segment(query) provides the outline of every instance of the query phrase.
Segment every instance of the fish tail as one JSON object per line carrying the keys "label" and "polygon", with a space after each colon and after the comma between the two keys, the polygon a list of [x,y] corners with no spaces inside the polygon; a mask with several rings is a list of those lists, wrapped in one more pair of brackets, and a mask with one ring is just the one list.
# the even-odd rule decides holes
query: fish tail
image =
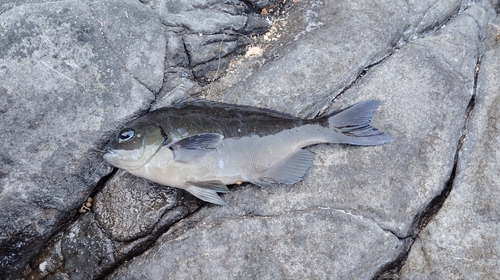
{"label": "fish tail", "polygon": [[378,145],[387,143],[392,141],[392,138],[375,128],[370,126],[370,122],[376,109],[380,106],[381,102],[377,100],[370,100],[358,103],[329,115],[324,117],[327,121],[330,130],[334,130],[336,132],[331,137],[330,142],[335,143],[341,143],[355,145]]}

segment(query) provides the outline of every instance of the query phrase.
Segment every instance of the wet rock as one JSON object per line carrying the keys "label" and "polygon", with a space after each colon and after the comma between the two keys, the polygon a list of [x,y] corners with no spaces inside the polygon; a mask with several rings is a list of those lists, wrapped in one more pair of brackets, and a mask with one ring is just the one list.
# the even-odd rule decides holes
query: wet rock
{"label": "wet rock", "polygon": [[106,236],[100,229],[97,223],[93,218],[91,214],[86,214],[69,227],[65,234],[61,234],[51,241],[53,245],[46,248],[42,254],[35,259],[31,266],[36,269],[30,276],[31,279],[40,279],[53,273],[65,275],[69,279],[91,279],[96,278],[102,270],[110,269],[116,261],[113,253],[114,249],[114,245],[111,239]]}
{"label": "wet rock", "polygon": [[500,66],[500,48],[497,43],[494,49],[485,53],[480,64],[475,105],[471,112],[470,118],[467,124],[467,133],[460,154],[456,175],[451,192],[437,215],[419,235],[413,246],[406,262],[400,274],[406,279],[452,278],[457,279],[485,279],[494,277],[500,273],[500,261],[498,257],[500,250],[499,228],[500,214],[500,203],[498,199],[500,192],[499,176],[500,172],[500,156],[498,149],[500,142],[500,127],[497,120],[500,116],[500,83],[498,79],[498,70]]}
{"label": "wet rock", "polygon": [[[72,217],[100,179],[112,170],[107,165],[103,165],[100,153],[92,149],[101,147],[113,130],[139,112],[147,109],[154,98],[154,94],[146,87],[160,88],[163,76],[150,72],[150,78],[140,81],[129,74],[142,68],[124,69],[124,65],[141,64],[143,68],[157,69],[156,61],[154,66],[144,57],[164,57],[165,45],[162,32],[153,38],[136,33],[137,38],[149,46],[146,54],[138,50],[119,57],[113,49],[91,7],[83,2],[51,2],[49,3],[15,5],[3,11],[0,17],[0,87],[2,103],[0,118],[0,152],[2,160],[0,191],[0,202],[3,206],[3,213],[0,217],[0,275],[13,275],[13,271],[19,271],[40,248],[58,226]],[[112,39],[114,45],[126,45],[130,42],[129,38],[119,37]],[[134,22],[119,19],[122,28]],[[113,5],[120,7],[122,1],[116,1]]]}
{"label": "wet rock", "polygon": [[67,230],[60,232],[50,240],[42,252],[31,263],[32,271],[27,275],[29,279],[42,279],[46,277],[58,277],[62,275],[70,279],[96,279],[105,275],[120,263],[142,252],[154,242],[160,234],[164,232],[173,224],[200,207],[201,203],[195,201],[191,198],[181,200],[183,203],[178,203],[176,190],[167,191],[165,187],[150,183],[123,172],[120,172],[107,183],[102,191],[94,199],[95,204],[91,212],[81,215]]}
{"label": "wet rock", "polygon": [[113,240],[124,241],[128,241],[143,237],[150,233],[156,225],[157,222],[166,211],[175,207],[177,203],[177,190],[166,187],[162,187],[144,180],[141,180],[130,174],[119,170],[119,173],[108,182],[100,193],[96,195],[94,209],[96,215],[96,219],[101,227]]}

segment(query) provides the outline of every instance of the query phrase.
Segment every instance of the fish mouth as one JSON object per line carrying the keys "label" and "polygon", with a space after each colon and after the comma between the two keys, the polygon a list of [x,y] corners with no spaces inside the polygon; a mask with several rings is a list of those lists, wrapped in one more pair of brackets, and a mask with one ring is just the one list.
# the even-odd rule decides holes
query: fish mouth
{"label": "fish mouth", "polygon": [[114,153],[112,149],[108,146],[106,146],[103,151],[106,153]]}
{"label": "fish mouth", "polygon": [[102,157],[103,157],[103,159],[107,161],[109,163],[111,163],[109,159],[117,154],[114,151],[110,150],[105,150],[105,152]]}

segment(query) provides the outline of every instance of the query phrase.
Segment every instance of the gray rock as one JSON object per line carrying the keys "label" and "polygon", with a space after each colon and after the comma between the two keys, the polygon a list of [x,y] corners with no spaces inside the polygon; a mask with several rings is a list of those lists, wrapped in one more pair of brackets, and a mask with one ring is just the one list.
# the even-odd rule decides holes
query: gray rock
{"label": "gray rock", "polygon": [[189,57],[190,66],[194,67],[195,66],[212,60],[219,59],[227,55],[235,50],[238,46],[237,37],[224,34],[206,35],[198,35],[191,34],[184,36],[183,40],[186,47],[187,53]]}
{"label": "gray rock", "polygon": [[51,241],[42,254],[33,261],[32,266],[35,270],[30,276],[31,279],[40,279],[53,273],[57,272],[71,279],[92,279],[96,277],[100,271],[111,268],[116,261],[114,254],[114,244],[100,229],[97,223],[93,218],[91,214],[85,214],[68,228],[64,235],[60,235]]}
{"label": "gray rock", "polygon": [[[147,109],[156,96],[142,84],[152,88],[160,88],[163,74],[151,72],[149,78],[141,82],[129,73],[141,68],[125,70],[125,66],[140,62],[145,70],[149,61],[145,60],[147,53],[153,57],[164,57],[165,41],[162,33],[156,35],[154,39],[143,36],[138,32],[135,36],[149,46],[146,53],[139,51],[119,57],[106,38],[106,33],[94,16],[91,8],[83,2],[53,2],[44,4],[25,4],[11,7],[0,15],[0,130],[0,154],[1,162],[0,203],[4,206],[0,218],[1,275],[10,275],[12,271],[19,271],[58,227],[75,215],[76,211],[102,177],[112,170],[102,163],[101,154],[92,149],[99,148],[119,125],[133,117],[136,113]],[[129,38],[113,38],[114,45],[126,45],[130,42]],[[122,27],[134,24],[130,19],[119,22]],[[121,0],[113,4],[120,8]]]}
{"label": "gray rock", "polygon": [[[317,24],[315,29],[307,29],[306,19],[301,24],[285,26],[281,37],[269,51],[278,49],[282,42],[285,50],[278,60],[270,60],[266,55],[240,62],[242,69],[229,74],[213,87],[209,86],[205,93],[208,97],[224,101],[266,106],[303,116],[324,114],[362,100],[379,99],[384,101],[372,123],[396,138],[392,144],[376,147],[350,147],[334,145],[321,145],[310,149],[316,153],[315,163],[304,180],[292,186],[280,186],[262,189],[248,184],[235,188],[224,196],[230,207],[206,207],[171,228],[149,251],[113,272],[110,279],[137,278],[240,278],[317,278],[364,279],[378,277],[405,253],[420,229],[422,219],[433,199],[441,194],[451,176],[455,157],[468,106],[473,94],[475,69],[483,45],[480,40],[488,19],[487,7],[475,5],[454,16],[444,27],[431,34],[414,38],[395,52],[389,47],[398,36],[403,36],[407,30],[384,33],[385,42],[369,36],[354,37],[340,32],[337,45],[354,45],[357,40],[364,40],[360,49],[353,49],[356,63],[371,66],[358,78],[358,68],[347,63],[349,70],[334,71],[338,57],[325,55],[316,67],[308,56],[297,62],[298,47],[291,46],[307,44],[312,46],[301,51],[329,51],[337,46],[324,43],[327,30],[350,30],[345,22],[333,22],[331,27]],[[301,14],[304,19],[314,6],[312,2],[301,2],[291,14]],[[345,78],[348,85],[330,85],[330,79],[319,80],[324,71],[330,73],[334,81]],[[336,14],[352,15],[352,8],[345,4]],[[313,70],[308,80],[292,75]],[[296,86],[313,88],[299,95]],[[327,93],[314,91],[318,88],[336,88]],[[385,46],[370,52],[364,46]],[[371,67],[374,58],[387,57]],[[328,3],[317,12],[329,11]],[[385,22],[385,18],[375,17],[370,19]],[[384,244],[384,251],[380,247],[369,244]],[[327,22],[319,16],[315,22]],[[371,16],[373,6],[365,12]],[[380,6],[380,10],[385,11],[391,8]]]}
{"label": "gray rock", "polygon": [[[0,4],[0,143],[0,275],[10,278],[49,279],[131,278],[304,278],[342,278],[363,279],[390,276],[409,252],[410,256],[400,276],[410,278],[425,270],[425,276],[454,274],[481,278],[483,271],[497,272],[496,245],[495,191],[484,187],[495,183],[496,177],[475,178],[478,168],[495,171],[495,141],[481,140],[484,134],[497,135],[484,124],[495,118],[498,62],[493,52],[484,56],[484,76],[479,77],[478,96],[455,178],[453,170],[474,86],[475,67],[479,57],[498,42],[498,22],[488,22],[498,8],[498,1],[455,1],[337,2],[312,0],[281,3],[268,33],[258,38],[250,35],[265,31],[269,24],[257,9],[276,5],[276,1],[185,1],[153,0],[60,2],[43,1],[13,1]],[[185,192],[153,184],[119,171],[106,176],[112,169],[103,164],[97,151],[125,122],[147,110],[194,97],[272,108],[303,117],[325,114],[362,100],[377,99],[384,101],[371,123],[396,138],[392,144],[376,147],[321,145],[309,149],[318,155],[305,180],[295,185],[260,188],[250,184],[231,187],[231,193],[223,195],[230,207],[206,205]],[[452,178],[455,186],[449,201],[438,218],[439,229],[431,223],[420,235],[436,199],[442,196]],[[457,251],[468,259],[480,259],[481,269],[469,264],[450,271]],[[75,213],[88,196],[94,197],[94,207],[84,215]],[[442,238],[441,231],[458,230],[450,239]],[[478,231],[471,230],[467,222],[482,225]],[[245,56],[234,57],[248,43]],[[457,238],[464,236],[466,243],[458,247]],[[461,210],[457,202],[472,206]],[[423,252],[434,253],[422,261]],[[440,251],[442,245],[448,246],[445,254]],[[470,182],[477,184],[471,191]]]}
{"label": "gray rock", "polygon": [[[419,39],[408,43],[386,60],[367,72],[360,81],[347,90],[335,105],[341,107],[347,104],[369,99],[380,99],[384,102],[380,111],[373,120],[374,124],[382,123],[386,131],[391,131],[395,141],[378,152],[374,148],[371,157],[357,162],[352,166],[349,160],[344,168],[340,167],[341,176],[347,183],[339,183],[336,191],[344,193],[344,199],[356,199],[357,203],[351,211],[376,220],[382,227],[390,230],[400,237],[408,237],[418,233],[419,220],[432,199],[441,193],[451,176],[456,152],[467,109],[474,90],[474,76],[476,64],[481,54],[482,43],[478,39],[488,18],[483,7],[473,6],[448,22],[445,28],[440,29],[435,35]],[[327,162],[332,162],[354,158],[350,152],[340,159],[336,156]],[[332,198],[333,202],[345,205],[340,198]],[[349,177],[356,179],[349,183]]]}
{"label": "gray rock", "polygon": [[158,51],[158,46],[166,46],[164,31],[161,25],[159,17],[152,13],[151,9],[135,1],[115,1],[102,1],[89,2],[93,15],[99,23],[99,27],[106,42],[111,48],[121,62],[128,73],[153,92],[157,92],[160,90],[164,66],[161,62],[165,60],[165,51]]}
{"label": "gray rock", "polygon": [[[120,269],[108,279],[134,279],[139,278],[160,279],[165,277],[179,279],[195,278],[200,279],[274,279],[347,278],[356,279],[368,278],[374,274],[374,269],[396,257],[392,254],[403,244],[393,235],[384,231],[371,221],[338,210],[315,208],[285,213],[275,216],[237,216],[214,219],[211,216],[221,210],[217,206],[191,218],[190,223],[196,223],[185,233],[185,224],[180,224],[157,241],[162,243],[146,253],[147,257],[134,260],[133,265],[142,269]],[[359,251],[353,257],[348,250],[354,245]],[[310,257],[304,258],[306,251]],[[360,269],[368,266],[373,269]],[[359,233],[352,236],[352,232]]]}
{"label": "gray rock", "polygon": [[[352,3],[320,1],[298,1],[284,17],[274,23],[274,33],[269,34],[270,42],[264,46],[267,50],[263,56],[244,64],[237,70],[240,74],[227,76],[220,86],[212,85],[206,97],[214,100],[247,105],[256,105],[267,108],[284,109],[289,114],[312,117],[327,103],[350,86],[353,81],[368,67],[375,64],[393,52],[395,47],[405,44],[410,36],[413,40],[422,36],[422,32],[435,31],[434,27],[444,25],[463,4],[451,1],[398,1],[381,5],[368,1]],[[276,34],[281,28],[286,31]],[[300,104],[309,104],[304,109]],[[287,104],[281,108],[277,104]],[[263,94],[254,95],[254,91]],[[358,20],[362,13],[363,20]],[[298,32],[288,32],[295,29]]]}
{"label": "gray rock", "polygon": [[[202,79],[212,66],[197,65],[200,69],[192,71],[182,36],[187,36],[185,28],[177,29],[163,26],[157,0],[144,5],[137,1],[85,1],[81,2],[35,1],[15,1],[1,4],[0,13],[0,127],[2,131],[0,149],[0,198],[4,211],[0,218],[0,275],[19,278],[19,272],[34,278],[47,276],[98,277],[124,259],[139,253],[150,245],[158,235],[179,219],[196,210],[201,205],[191,197],[184,198],[174,192],[169,197],[167,189],[123,176],[114,178],[94,200],[97,220],[83,218],[85,222],[80,221],[77,211],[98,184],[100,188],[111,168],[103,163],[99,150],[123,123],[149,109],[156,96],[166,96],[172,102],[199,91],[199,87],[194,78]],[[97,222],[111,243],[113,258],[105,265],[97,265],[86,273],[74,276],[70,271],[81,270],[80,259],[69,254],[47,274],[37,265],[52,262],[59,254],[56,247],[39,255],[37,264],[25,266],[52,234],[68,226],[67,222],[81,223],[81,228],[92,228]],[[252,14],[252,24],[246,24],[246,6],[211,1],[205,7],[245,21],[236,29],[248,34],[262,31],[264,18]],[[199,45],[189,53],[195,57],[200,57],[214,51],[212,47],[217,45],[198,40]],[[96,255],[110,253],[109,246],[96,246]],[[93,239],[82,239],[81,247],[89,246],[98,241]],[[68,237],[56,235],[49,241],[55,244]],[[218,36],[235,38],[244,35],[219,34],[205,37]],[[133,212],[119,211],[127,203]],[[143,189],[122,188],[126,186],[143,185]],[[219,64],[218,72],[222,75],[225,69]],[[136,216],[139,210],[149,214]],[[197,22],[200,18],[191,18],[190,22]],[[243,44],[239,39],[237,48]],[[212,33],[220,32],[217,27]]]}
{"label": "gray rock", "polygon": [[498,70],[500,66],[500,48],[497,43],[494,49],[485,53],[480,66],[477,84],[476,102],[467,125],[467,133],[461,150],[457,172],[450,195],[437,215],[419,235],[413,246],[408,258],[402,269],[401,276],[405,279],[495,279],[500,273],[500,239],[498,235],[500,231],[500,203],[498,199],[500,195],[500,156],[498,149],[500,142],[500,127],[497,120],[500,116],[500,83],[498,77]]}
{"label": "gray rock", "polygon": [[[291,209],[312,203],[319,205],[333,205],[373,219],[402,238],[413,235],[415,221],[431,200],[441,192],[450,176],[466,110],[473,91],[475,65],[479,56],[481,44],[478,39],[487,18],[483,8],[473,7],[466,12],[452,20],[437,34],[408,43],[386,60],[370,69],[359,82],[353,85],[336,100],[335,108],[339,109],[355,102],[368,99],[381,99],[384,103],[373,121],[376,126],[392,133],[396,141],[386,146],[367,149],[351,148],[334,153],[330,147],[321,146],[313,149],[318,155],[316,165],[327,165],[320,169],[311,169],[310,176],[314,189],[304,190],[305,196],[299,196],[293,191],[288,197],[287,192],[280,193]],[[273,103],[278,109],[287,111],[308,103],[289,104],[296,81],[288,81],[289,87],[283,92],[272,83],[265,93],[274,89],[275,93],[258,94],[264,85],[260,81],[268,79],[262,74],[271,69],[285,69],[290,73],[300,71],[300,67],[289,67],[289,62],[284,60],[294,61],[294,56],[287,53],[277,61],[266,62],[260,71],[246,79],[259,82],[251,88],[245,83],[239,84],[221,94],[220,99],[233,101],[234,96],[243,96],[237,101],[253,99],[253,105]],[[310,92],[299,95],[303,100],[317,100],[317,92]],[[329,79],[321,82],[314,80],[314,87],[328,87]],[[310,112],[299,108],[302,116],[318,114],[318,110]],[[319,185],[324,185],[320,197],[313,195]],[[330,103],[322,102],[312,108],[328,107]],[[335,58],[321,65],[335,65]],[[287,78],[275,76],[279,83]],[[271,101],[279,98],[283,98],[282,103]],[[331,185],[323,182],[329,176]],[[237,93],[232,90],[247,87]],[[354,205],[344,201],[357,201]],[[233,82],[232,77],[228,76],[229,83]],[[332,94],[329,99],[334,99],[336,95]],[[365,195],[368,190],[371,195]]]}
{"label": "gray rock", "polygon": [[[258,106],[282,110],[288,113],[303,116],[313,116],[327,103],[344,89],[368,66],[388,55],[401,35],[405,22],[404,13],[406,9],[404,1],[383,5],[374,4],[368,1],[360,3],[346,2],[299,1],[295,5],[278,24],[284,29],[280,33],[278,43],[269,45],[263,58],[266,63],[258,62],[243,69],[243,77],[228,77],[220,88],[207,95],[207,98],[233,103]],[[363,21],[358,20],[360,13],[358,6],[362,6]]]}
{"label": "gray rock", "polygon": [[127,173],[120,171],[111,180],[107,181],[101,192],[96,195],[93,202],[92,212],[81,215],[70,227],[51,238],[43,250],[30,264],[32,270],[28,277],[30,279],[42,279],[46,277],[57,277],[64,274],[69,279],[93,279],[100,278],[126,259],[143,252],[147,248],[165,231],[173,224],[200,207],[201,202],[194,202],[192,198],[178,200],[178,191],[142,180]]}
{"label": "gray rock", "polygon": [[[119,170],[119,174],[113,177],[95,197],[95,204],[93,209],[96,213],[95,217],[101,227],[113,240],[122,241],[128,241],[143,237],[150,233],[156,225],[157,222],[166,211],[175,207],[177,203],[177,190],[166,187],[162,187],[144,180],[139,180],[131,174]],[[133,211],[128,211],[128,209],[133,209]]]}
{"label": "gray rock", "polygon": [[457,13],[462,8],[466,8],[464,1],[460,0],[450,0],[446,1],[412,1],[408,2],[409,14],[409,24],[410,26],[405,33],[405,41],[411,38],[415,38],[431,34],[438,28],[445,24],[450,19],[450,15]]}
{"label": "gray rock", "polygon": [[253,6],[256,8],[261,9],[267,6],[273,7],[277,5],[279,1],[277,0],[270,0],[272,1],[264,0],[249,0],[248,2]]}
{"label": "gray rock", "polygon": [[153,105],[151,109],[154,110],[171,105],[175,103],[191,99],[191,96],[199,94],[202,90],[202,88],[197,82],[193,80],[194,76],[190,73],[186,73],[186,69],[176,69],[176,72],[170,73],[165,73],[165,80],[164,85],[158,96],[157,101]]}
{"label": "gray rock", "polygon": [[189,67],[190,63],[188,55],[185,48],[183,37],[174,32],[167,32],[167,56],[164,63],[167,63],[167,69],[178,67]]}
{"label": "gray rock", "polygon": [[163,23],[168,26],[181,26],[186,28],[192,33],[213,34],[228,29],[239,31],[245,27],[247,18],[235,5],[225,4],[218,4],[219,1],[194,1],[189,0],[185,1],[166,1],[165,5],[166,9],[161,12]]}

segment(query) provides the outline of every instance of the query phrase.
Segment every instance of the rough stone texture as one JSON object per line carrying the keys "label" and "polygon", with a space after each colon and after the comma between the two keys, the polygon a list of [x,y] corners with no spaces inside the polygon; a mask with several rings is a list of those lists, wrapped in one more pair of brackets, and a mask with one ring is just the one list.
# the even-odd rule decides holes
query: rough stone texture
{"label": "rough stone texture", "polygon": [[[500,9],[499,1],[328,1],[308,0],[280,2],[276,1],[169,1],[4,1],[0,6],[0,143],[0,278],[58,279],[127,278],[223,278],[287,279],[304,278],[370,279],[379,277],[424,278],[487,278],[498,273],[497,209],[495,182],[498,143],[495,118],[497,114],[499,20],[493,20]],[[120,171],[111,173],[111,168],[103,164],[97,151],[123,123],[147,110],[194,97],[272,108],[303,117],[322,115],[362,100],[377,99],[384,101],[371,123],[396,138],[392,144],[376,147],[321,145],[310,148],[318,156],[304,181],[292,186],[258,187],[248,184],[231,187],[232,192],[224,195],[229,207],[208,206],[183,191],[155,185]],[[429,209],[440,207],[435,198],[445,199],[450,187],[452,192],[439,215],[420,232],[432,215]],[[75,213],[89,195],[95,199],[91,211],[81,215]],[[476,63],[480,62],[476,107],[469,107],[475,91]],[[275,17],[258,14],[276,9]],[[467,136],[459,154],[462,135]],[[264,36],[252,36],[270,28]],[[467,265],[456,262],[457,254]]]}
{"label": "rough stone texture", "polygon": [[278,3],[280,1],[276,0],[267,1],[265,0],[250,0],[247,2],[249,2],[255,7],[261,9],[265,7],[275,7]]}
{"label": "rough stone texture", "polygon": [[453,0],[449,1],[408,1],[409,19],[409,27],[405,33],[405,39],[407,40],[410,38],[414,39],[420,37],[432,34],[435,30],[447,22],[450,15],[456,12],[466,4],[466,2],[459,0]]}
{"label": "rough stone texture", "polygon": [[403,32],[407,8],[404,1],[394,1],[381,3],[370,1],[343,2],[333,1],[298,1],[280,22],[284,32],[280,32],[279,43],[270,45],[265,55],[247,68],[243,68],[241,75],[227,78],[219,90],[214,90],[207,94],[207,98],[233,103],[258,106],[281,110],[291,114],[303,116],[313,116],[334,97],[344,89],[368,66],[378,61],[390,53]]}
{"label": "rough stone texture", "polygon": [[99,23],[99,28],[106,42],[111,48],[127,71],[142,84],[153,92],[158,92],[162,84],[159,80],[163,73],[164,67],[163,63],[165,55],[165,51],[156,50],[161,46],[165,46],[165,38],[159,18],[153,15],[150,9],[134,1],[90,1],[89,5],[95,18]]}
{"label": "rough stone texture", "polygon": [[[112,238],[119,241],[130,241],[144,236],[151,232],[155,226],[157,221],[161,218],[165,211],[171,209],[176,205],[177,199],[177,189],[167,189],[144,180],[138,180],[134,175],[121,171],[115,176],[114,176],[94,198],[95,204],[93,209],[96,214],[96,219],[104,231]],[[134,211],[128,211],[130,209]]]}
{"label": "rough stone texture", "polygon": [[[208,215],[200,219],[198,215],[191,218],[197,223],[186,232],[182,232],[186,225],[182,224],[168,232],[158,241],[160,245],[149,251],[143,257],[134,261],[134,265],[142,269],[121,270],[109,279],[158,279],[166,276],[176,279],[184,279],[188,277],[199,279],[311,279],[334,278],[366,279],[374,275],[378,267],[394,258],[395,254],[402,245],[400,241],[389,232],[384,231],[371,221],[337,210],[316,208],[293,212],[289,212],[274,216],[246,216],[234,217],[228,216],[221,219],[213,219]],[[356,243],[359,250],[355,255],[351,254],[352,243]],[[219,209],[211,208],[208,212],[216,215]],[[359,269],[359,267],[369,267],[372,269]],[[353,230],[358,234],[352,235]]]}
{"label": "rough stone texture", "polygon": [[[325,161],[335,163],[330,172],[342,172],[332,180],[340,183],[334,184],[336,192],[343,192],[342,198],[332,198],[342,208],[346,207],[355,213],[374,219],[383,227],[390,230],[400,237],[407,237],[414,234],[416,220],[433,198],[440,194],[451,176],[458,143],[465,118],[465,114],[474,89],[474,75],[476,64],[480,55],[481,44],[477,40],[487,19],[483,7],[475,6],[458,15],[434,35],[410,42],[365,75],[360,83],[353,86],[344,93],[337,107],[368,99],[383,99],[383,108],[373,122],[382,121],[387,130],[392,132],[395,141],[386,147],[371,150],[369,156],[353,166],[336,163],[342,160],[360,157],[356,154],[365,152],[357,150],[347,151],[347,155],[326,157]],[[345,205],[342,199],[357,200],[357,205]],[[323,146],[320,154],[325,154],[326,150]]]}
{"label": "rough stone texture", "polygon": [[30,275],[30,278],[40,279],[55,272],[59,272],[68,279],[92,279],[95,272],[104,269],[110,268],[116,261],[113,253],[114,245],[111,239],[109,238],[100,230],[98,225],[92,217],[92,215],[83,215],[81,219],[72,224],[63,234],[56,237],[44,251],[50,252],[51,258],[35,259],[36,269],[34,273]]}
{"label": "rough stone texture", "polygon": [[[358,101],[369,99],[382,99],[383,104],[373,121],[374,125],[392,133],[395,141],[389,145],[369,148],[329,146],[321,145],[311,149],[317,154],[315,163],[304,181],[292,186],[261,189],[249,185],[235,188],[223,197],[231,205],[225,208],[215,207],[201,209],[198,213],[169,231],[145,254],[117,270],[110,278],[115,279],[148,277],[199,278],[214,278],[231,279],[243,275],[252,278],[331,278],[354,279],[368,279],[384,273],[391,264],[402,256],[420,230],[421,218],[434,198],[440,195],[452,176],[455,156],[466,117],[467,108],[473,95],[476,64],[482,53],[484,30],[493,13],[488,3],[469,7],[448,21],[445,26],[439,21],[429,23],[426,30],[418,20],[412,28],[426,31],[411,39],[395,51],[382,49],[379,54],[357,53],[358,61],[364,61],[365,67],[373,63],[373,57],[391,56],[371,67],[339,96],[334,92],[327,95],[330,100],[317,102],[322,106],[311,107],[311,102],[291,102],[297,77],[288,73],[321,72],[308,80],[301,80],[308,88],[331,87],[329,81],[317,79],[327,70],[324,65],[334,65],[338,57],[327,57],[316,66],[308,59],[298,59],[294,51],[286,51],[276,61],[265,56],[242,62],[241,71],[237,69],[205,92],[206,96],[222,101],[267,106],[283,111],[296,112],[303,116],[327,113]],[[320,227],[312,221],[308,224],[317,235],[311,234],[293,222],[309,211],[323,211],[344,217],[358,217],[348,223],[336,222],[335,240],[321,239],[341,256],[323,263],[321,249],[315,250],[315,243],[329,226],[323,220]],[[310,238],[304,238],[311,248],[294,247],[287,239],[294,239],[296,231],[284,232],[275,224],[268,230],[269,222],[280,223],[285,216],[291,224],[287,228],[298,228]],[[286,40],[308,28],[304,22],[302,27],[284,26],[283,35],[275,46],[301,44],[301,38],[291,43]],[[326,49],[322,36],[319,40],[303,37],[306,43],[315,47],[312,51]],[[373,251],[373,247],[366,247],[367,242],[390,244],[388,251]],[[314,90],[300,94],[300,100],[313,100],[322,94]],[[358,78],[355,66],[349,65],[351,83]],[[365,254],[376,255],[376,263],[356,257]],[[314,7],[314,2],[304,2],[296,8],[307,15],[304,5]],[[361,223],[368,222],[375,227],[370,230],[360,230]],[[341,79],[346,72],[333,72],[331,80]],[[396,35],[385,33],[384,39],[394,43]],[[374,38],[365,36],[363,45],[373,45]],[[349,45],[352,36],[344,36],[342,44]],[[452,11],[457,10],[457,4],[450,2],[447,8]],[[316,33],[326,32],[320,27],[309,34],[312,38]],[[253,259],[254,254],[265,258],[263,263]],[[350,236],[350,242],[344,243],[340,236]],[[399,37],[416,31],[401,31]],[[327,26],[333,30],[339,30],[341,26]],[[234,85],[243,76],[244,82]],[[330,110],[330,102],[335,99],[335,103]],[[336,45],[330,45],[328,50],[335,49]],[[329,7],[321,7],[321,11],[327,11]],[[281,238],[274,238],[274,230]]]}
{"label": "rough stone texture", "polygon": [[[7,271],[18,270],[42,247],[44,242],[57,227],[74,215],[75,211],[87,197],[101,177],[110,172],[110,168],[102,164],[101,154],[91,149],[100,145],[123,122],[129,119],[137,112],[147,109],[155,96],[143,83],[152,88],[160,88],[163,77],[155,61],[145,59],[141,51],[119,57],[105,36],[99,21],[94,15],[90,6],[79,0],[46,4],[29,4],[13,6],[3,11],[0,17],[0,131],[0,154],[2,159],[0,191],[0,202],[3,206],[3,213],[0,217],[0,246],[2,253],[0,260],[0,274],[9,275]],[[155,35],[154,40],[138,32],[138,39],[148,45],[148,53],[154,57],[164,57],[165,40],[162,33]],[[125,65],[139,64],[129,71],[151,71],[148,79],[142,82],[132,76]],[[128,37],[114,38],[114,45],[131,45]],[[136,4],[137,13],[147,13],[140,4]],[[122,20],[120,25],[135,25],[133,21]],[[116,1],[113,5],[120,6],[121,1]]]}
{"label": "rough stone texture", "polygon": [[[267,207],[273,209],[274,205],[286,204],[285,209],[298,209],[315,205],[331,205],[375,220],[383,227],[403,238],[412,235],[414,220],[432,199],[441,192],[451,175],[454,158],[467,107],[473,92],[475,67],[480,53],[480,36],[487,17],[483,8],[474,6],[449,22],[447,26],[433,35],[409,42],[381,63],[371,68],[358,83],[350,86],[336,102],[334,108],[338,109],[363,100],[379,99],[384,101],[373,121],[373,125],[389,132],[396,140],[388,146],[364,148],[353,147],[334,149],[330,146],[319,146],[312,149],[317,155],[314,167],[305,181],[286,189],[280,189],[277,200],[281,203],[260,206],[260,212],[265,213]],[[276,88],[277,94],[260,93],[258,84],[246,90],[244,100],[252,101],[254,105],[270,102],[279,110],[284,111],[299,107],[309,107],[314,101],[289,105],[286,100],[279,102],[269,101],[288,94]],[[289,61],[295,61],[295,55],[286,53],[280,60],[269,62],[263,66],[264,70],[272,68],[299,72],[302,66],[295,68],[288,65]],[[247,79],[258,81],[267,80],[266,72],[259,71]],[[305,100],[314,100],[318,93],[313,91],[300,95]],[[231,89],[220,94],[222,100],[232,101]],[[328,87],[329,80],[320,82],[316,81],[314,87]],[[319,108],[331,105],[329,100],[320,104]],[[299,108],[303,117],[311,113]],[[335,56],[326,65],[335,65]],[[364,45],[372,45],[368,36]],[[315,43],[320,49],[322,41]],[[270,89],[276,86],[269,81]],[[282,75],[276,79],[286,79]],[[333,94],[329,97],[333,99],[337,96]],[[317,109],[312,115],[319,114]],[[230,84],[233,78],[228,76]],[[334,111],[330,109],[322,113]],[[386,40],[392,40],[390,35]]]}
{"label": "rough stone texture", "polygon": [[[19,277],[20,273],[45,276],[37,265],[25,266],[41,249],[50,236],[75,221],[85,230],[97,230],[95,219],[84,218],[85,223],[77,218],[77,211],[98,184],[100,188],[112,169],[103,163],[99,150],[123,123],[148,110],[157,96],[167,95],[164,91],[186,85],[195,92],[197,87],[182,36],[191,36],[186,28],[165,26],[161,16],[167,11],[161,7],[178,1],[150,1],[145,5],[135,0],[117,1],[3,1],[0,5],[0,134],[0,199],[3,209],[0,219],[0,277]],[[98,211],[105,208],[99,217],[104,230],[96,236],[106,236],[113,244],[114,256],[101,265],[89,260],[95,267],[82,274],[69,274],[75,278],[90,278],[97,277],[126,257],[136,254],[151,244],[157,236],[171,224],[199,207],[199,203],[156,186],[154,190],[164,190],[156,197],[153,191],[145,194],[138,190],[135,194],[144,196],[142,208],[148,206],[158,211],[134,220],[132,214],[120,216],[120,201],[135,207],[129,195],[135,193],[129,189],[116,192],[117,198],[106,208],[100,202],[105,201],[106,191],[96,200]],[[251,23],[247,25],[247,6],[212,1],[206,5],[207,9],[219,9],[221,19],[212,21],[217,26],[234,26],[238,29],[222,29],[226,32],[238,30],[249,35],[263,31],[267,24],[264,18],[253,13]],[[64,265],[50,272],[58,277],[78,268],[79,260],[72,260],[72,254],[66,254],[63,259]],[[208,36],[198,41],[197,49],[190,52],[199,56],[212,52],[215,58],[221,55],[208,47],[212,42]],[[214,35],[231,37],[239,44],[224,53],[227,58],[244,46],[238,35]],[[119,176],[110,183],[132,184],[137,180]],[[110,254],[109,246],[95,246],[96,256]],[[132,222],[129,233],[108,226],[112,224],[125,226]],[[96,243],[98,239],[84,239],[79,246],[83,248]],[[56,250],[42,254],[51,260],[60,258]],[[69,237],[65,235],[54,234],[53,245]],[[197,72],[197,78],[205,79],[206,70]],[[224,64],[220,69],[220,76],[224,73]],[[210,33],[223,32],[217,28]],[[43,257],[39,256],[40,264],[44,263]],[[104,189],[117,189],[116,185]],[[127,241],[126,246],[118,243]]]}
{"label": "rough stone texture", "polygon": [[419,235],[414,244],[401,274],[406,279],[497,279],[500,272],[500,238],[498,234],[500,230],[500,202],[498,198],[500,194],[500,154],[498,150],[500,143],[500,126],[498,120],[500,116],[500,82],[498,78],[498,69],[500,69],[500,47],[497,42],[493,50],[484,53],[479,72],[476,102],[467,125],[467,134],[461,150],[457,173],[451,193],[438,214]]}

